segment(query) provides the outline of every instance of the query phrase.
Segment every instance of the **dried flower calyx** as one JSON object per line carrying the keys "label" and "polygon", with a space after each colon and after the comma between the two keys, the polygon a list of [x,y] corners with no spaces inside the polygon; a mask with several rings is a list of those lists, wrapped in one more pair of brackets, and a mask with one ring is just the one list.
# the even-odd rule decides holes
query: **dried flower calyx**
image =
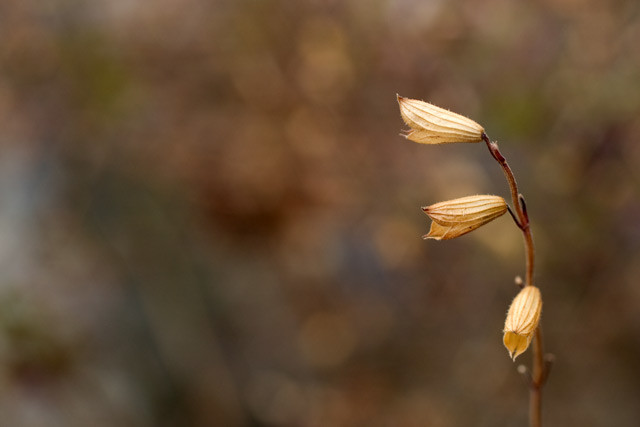
{"label": "dried flower calyx", "polygon": [[398,95],[398,101],[402,118],[411,129],[405,136],[409,140],[420,143],[431,144],[436,144],[460,142],[481,142],[484,131],[483,127],[471,119],[423,101],[406,98]]}
{"label": "dried flower calyx", "polygon": [[540,318],[542,306],[542,301],[540,291],[536,286],[525,286],[514,299],[508,311],[505,323],[503,341],[505,346],[509,352],[510,357],[515,361],[515,358],[524,352],[528,347],[535,331],[538,326]]}
{"label": "dried flower calyx", "polygon": [[433,220],[429,233],[422,237],[438,240],[446,240],[458,237],[472,231],[502,215],[507,211],[507,204],[503,198],[495,195],[475,195],[437,203],[429,206],[421,208]]}

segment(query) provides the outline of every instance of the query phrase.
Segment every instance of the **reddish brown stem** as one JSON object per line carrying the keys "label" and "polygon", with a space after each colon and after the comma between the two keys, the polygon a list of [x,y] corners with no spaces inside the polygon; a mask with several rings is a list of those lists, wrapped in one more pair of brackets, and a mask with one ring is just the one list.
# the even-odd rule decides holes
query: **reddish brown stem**
{"label": "reddish brown stem", "polygon": [[[528,214],[523,196],[519,192],[514,175],[505,158],[500,152],[497,143],[491,141],[484,132],[482,136],[492,156],[500,165],[508,182],[515,214],[510,211],[515,222],[522,232],[525,246],[526,264],[525,286],[533,285],[534,259],[534,250],[533,241]],[[544,352],[541,329],[539,326],[535,331],[533,342],[533,367],[531,375],[530,388],[529,423],[530,427],[541,427],[541,413],[542,391],[548,372],[544,360]]]}
{"label": "reddish brown stem", "polygon": [[542,388],[546,379],[546,370],[543,357],[544,353],[541,328],[539,325],[535,332],[533,343],[533,367],[532,378],[530,386],[529,423],[531,427],[540,427],[542,424],[541,416],[542,412]]}
{"label": "reddish brown stem", "polygon": [[510,188],[513,206],[515,210],[516,223],[523,233],[526,257],[526,267],[525,286],[533,285],[534,257],[534,249],[532,236],[529,224],[529,218],[525,206],[523,197],[518,191],[518,187],[514,175],[505,158],[500,152],[496,142],[491,142],[486,134],[481,135],[494,159],[501,165]]}

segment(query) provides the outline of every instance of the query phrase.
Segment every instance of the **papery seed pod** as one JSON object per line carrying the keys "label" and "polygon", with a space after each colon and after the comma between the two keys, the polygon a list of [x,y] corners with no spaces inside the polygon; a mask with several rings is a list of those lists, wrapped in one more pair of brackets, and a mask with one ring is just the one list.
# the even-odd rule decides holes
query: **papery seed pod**
{"label": "papery seed pod", "polygon": [[431,144],[436,144],[460,142],[481,142],[484,131],[483,127],[471,119],[425,102],[407,98],[397,95],[398,102],[403,120],[412,129],[404,136],[409,140],[420,143]]}
{"label": "papery seed pod", "polygon": [[536,286],[525,286],[514,299],[508,311],[505,323],[504,331],[503,342],[513,360],[527,349],[535,331],[538,326],[540,318],[542,306],[542,301],[540,291]]}
{"label": "papery seed pod", "polygon": [[421,209],[433,220],[429,233],[422,237],[438,240],[446,240],[458,237],[472,231],[502,215],[507,211],[507,205],[505,201],[502,197],[493,195],[476,195],[440,202]]}

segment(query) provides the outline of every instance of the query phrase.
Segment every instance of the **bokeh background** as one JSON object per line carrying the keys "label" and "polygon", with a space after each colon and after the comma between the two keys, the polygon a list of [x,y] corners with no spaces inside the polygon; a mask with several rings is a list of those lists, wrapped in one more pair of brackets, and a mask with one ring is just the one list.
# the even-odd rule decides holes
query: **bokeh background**
{"label": "bokeh background", "polygon": [[[462,238],[446,242],[422,241],[430,223],[419,206],[475,193],[509,195],[502,172],[482,144],[419,145],[404,140],[395,94],[424,99],[475,119],[499,142],[527,199],[537,250],[536,280],[543,293],[546,346],[557,357],[544,397],[544,418],[548,426],[636,426],[640,424],[640,167],[640,5],[633,1],[557,0],[524,1],[416,0],[184,0],[34,1],[6,0],[0,3],[0,415],[5,426],[523,426],[527,418],[528,390],[500,341],[505,312],[517,290],[513,278],[524,270],[523,239],[507,215]],[[517,361],[530,364],[530,351]]]}

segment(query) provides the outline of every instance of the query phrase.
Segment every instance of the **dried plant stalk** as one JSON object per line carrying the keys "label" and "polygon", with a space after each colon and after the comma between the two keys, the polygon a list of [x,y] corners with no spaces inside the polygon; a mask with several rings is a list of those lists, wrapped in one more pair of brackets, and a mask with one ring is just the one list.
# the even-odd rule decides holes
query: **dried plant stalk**
{"label": "dried plant stalk", "polygon": [[552,358],[548,357],[545,365],[541,330],[539,323],[542,306],[542,300],[539,289],[533,285],[533,277],[535,256],[530,223],[523,196],[519,192],[515,178],[506,160],[499,150],[496,142],[491,142],[481,126],[471,119],[422,101],[397,96],[402,118],[411,129],[405,136],[409,140],[420,143],[437,144],[460,142],[485,142],[493,158],[500,164],[508,183],[512,199],[513,211],[509,208],[506,202],[500,196],[470,196],[438,203],[423,208],[424,212],[433,220],[429,233],[422,237],[438,240],[446,240],[463,235],[476,229],[509,211],[515,223],[522,233],[525,246],[526,262],[526,271],[524,287],[512,302],[505,323],[503,342],[513,360],[527,349],[532,341],[534,350],[533,367],[530,378],[530,400],[529,423],[531,427],[541,427],[541,401],[542,389],[547,379]]}

